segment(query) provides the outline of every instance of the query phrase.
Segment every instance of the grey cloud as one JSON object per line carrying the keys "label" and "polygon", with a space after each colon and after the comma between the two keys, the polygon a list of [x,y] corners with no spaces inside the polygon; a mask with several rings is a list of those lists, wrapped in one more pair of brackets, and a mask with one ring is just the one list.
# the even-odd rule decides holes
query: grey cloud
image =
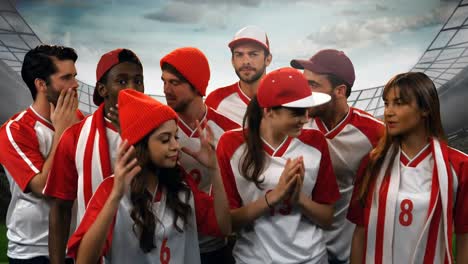
{"label": "grey cloud", "polygon": [[233,6],[237,5],[251,7],[256,7],[260,5],[262,1],[263,0],[174,0],[174,2],[179,2],[192,5],[196,4],[211,5],[233,5]]}
{"label": "grey cloud", "polygon": [[163,8],[155,12],[145,14],[144,17],[147,19],[154,20],[162,22],[185,23],[195,23],[199,22],[202,17],[202,13],[200,9],[196,7],[190,6],[184,3],[170,3]]}
{"label": "grey cloud", "polygon": [[452,9],[445,7],[435,9],[429,13],[421,16],[403,17],[394,17],[384,16],[367,20],[357,19],[350,19],[344,20],[336,24],[323,26],[320,30],[309,35],[307,39],[315,42],[321,45],[335,46],[343,48],[357,46],[370,41],[378,41],[388,45],[389,41],[389,34],[409,30],[413,30],[424,27],[442,24],[449,16]]}
{"label": "grey cloud", "polygon": [[173,23],[186,24],[196,26],[192,29],[196,32],[201,32],[205,31],[209,28],[222,29],[226,27],[226,14],[231,8],[223,6],[214,10],[207,9],[205,5],[191,5],[181,2],[173,2],[175,1],[169,3],[156,12],[148,13],[144,15],[144,18],[165,23]]}
{"label": "grey cloud", "polygon": [[391,8],[382,4],[376,4],[376,11],[387,11],[391,10]]}

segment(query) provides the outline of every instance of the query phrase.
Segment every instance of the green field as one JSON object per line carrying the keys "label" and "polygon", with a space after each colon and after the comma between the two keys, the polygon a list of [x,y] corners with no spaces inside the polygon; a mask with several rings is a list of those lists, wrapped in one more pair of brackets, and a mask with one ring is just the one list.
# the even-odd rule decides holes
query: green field
{"label": "green field", "polygon": [[0,264],[5,263],[9,262],[8,261],[6,254],[7,250],[7,244],[6,231],[6,227],[4,224],[0,224]]}

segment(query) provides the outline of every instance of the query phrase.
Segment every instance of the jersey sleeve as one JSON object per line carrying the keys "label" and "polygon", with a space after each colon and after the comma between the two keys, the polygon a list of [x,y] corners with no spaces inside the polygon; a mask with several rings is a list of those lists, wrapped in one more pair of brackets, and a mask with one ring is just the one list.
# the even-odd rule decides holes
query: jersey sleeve
{"label": "jersey sleeve", "polygon": [[224,186],[228,200],[230,208],[235,209],[242,207],[242,201],[237,188],[234,175],[232,169],[230,162],[231,152],[233,153],[233,151],[229,151],[228,147],[233,145],[229,143],[229,132],[226,132],[220,139],[218,143],[217,150],[216,149],[217,155],[218,163]]}
{"label": "jersey sleeve", "polygon": [[0,162],[8,172],[24,193],[29,183],[33,177],[41,172],[46,157],[44,157],[40,151],[39,142],[35,131],[33,127],[24,125],[13,120],[11,120],[2,127],[0,134],[0,148],[2,152],[0,156]]}
{"label": "jersey sleeve", "polygon": [[[67,254],[69,257],[76,258],[78,249],[83,238],[86,233],[91,227],[97,218],[109,196],[112,190],[113,186],[113,177],[108,177],[101,183],[91,199],[86,209],[84,216],[77,229],[70,238],[68,242],[67,249],[68,249]],[[115,223],[115,215],[114,219],[109,227],[107,236],[106,240],[101,256],[106,256],[111,246],[112,240],[113,231]]]}
{"label": "jersey sleeve", "polygon": [[64,200],[75,200],[77,195],[78,175],[75,160],[76,141],[74,132],[77,127],[76,125],[65,131],[61,138],[57,147],[51,169],[50,169],[47,181],[43,191],[44,195],[53,197]]}
{"label": "jersey sleeve", "polygon": [[454,214],[455,232],[458,233],[468,233],[468,206],[467,208],[468,202],[468,159],[466,155],[460,155],[463,160],[456,165],[454,169],[458,177],[458,188],[456,194],[456,198]]}
{"label": "jersey sleeve", "polygon": [[332,204],[337,201],[340,197],[339,189],[336,178],[331,161],[331,160],[327,143],[324,137],[321,133],[317,132],[317,136],[314,137],[314,140],[320,142],[317,142],[317,146],[320,150],[322,154],[316,183],[312,192],[312,199],[317,202],[323,204]]}
{"label": "jersey sleeve", "polygon": [[369,156],[365,156],[360,165],[357,172],[352,197],[349,206],[347,216],[348,220],[359,226],[365,226],[365,209],[364,205],[359,198],[359,191],[361,187],[362,182],[369,160]]}
{"label": "jersey sleeve", "polygon": [[201,234],[209,236],[222,237],[222,235],[218,225],[215,210],[213,197],[210,196],[202,191],[198,189],[197,185],[190,175],[186,174],[185,176],[185,180],[189,186],[192,192],[194,197],[195,213],[196,215],[197,229]]}

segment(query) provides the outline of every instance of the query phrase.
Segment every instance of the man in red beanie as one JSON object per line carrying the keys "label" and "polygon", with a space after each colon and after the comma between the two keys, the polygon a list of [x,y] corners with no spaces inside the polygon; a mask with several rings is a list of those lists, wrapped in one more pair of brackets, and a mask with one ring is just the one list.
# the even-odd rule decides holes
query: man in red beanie
{"label": "man in red beanie", "polygon": [[[114,115],[119,91],[126,88],[131,88],[141,92],[144,92],[143,75],[143,67],[138,57],[129,49],[117,49],[104,54],[98,63],[96,71],[96,84],[93,96],[94,103],[99,106],[95,113],[73,126],[65,132],[60,140],[51,170],[43,193],[51,198],[49,249],[51,263],[63,263],[66,245],[71,225],[75,227],[82,219],[86,206],[97,187],[106,177],[112,175],[116,153],[121,140],[118,130],[119,126]],[[76,220],[72,218],[72,206],[76,199]]]}
{"label": "man in red beanie", "polygon": [[[167,103],[170,107],[176,111],[179,117],[178,128],[179,142],[184,149],[194,152],[200,150],[199,132],[196,125],[198,121],[202,128],[210,127],[214,136],[214,142],[216,145],[220,137],[225,131],[240,127],[236,123],[227,118],[211,108],[205,105],[202,98],[205,94],[206,89],[210,78],[210,70],[207,58],[200,50],[192,47],[184,47],[172,51],[161,59],[160,64],[162,70],[162,74],[161,78],[164,83],[164,91]],[[232,263],[233,259],[226,245],[225,239],[213,238],[204,236],[200,236],[200,250],[202,263]],[[181,151],[179,158],[180,165],[189,173],[198,185],[199,189],[210,194],[211,186],[211,176],[210,171],[191,156]]]}
{"label": "man in red beanie", "polygon": [[231,85],[217,89],[208,95],[205,102],[209,106],[241,125],[247,106],[251,99],[256,93],[260,80],[266,73],[266,67],[271,63],[272,57],[268,38],[265,32],[257,26],[248,26],[239,30],[235,35],[233,39],[228,45],[232,53],[231,62],[238,77],[239,81]]}
{"label": "man in red beanie", "polygon": [[355,73],[353,65],[349,58],[341,51],[330,49],[320,50],[308,60],[291,60],[291,67],[304,70],[303,74],[308,81],[311,88],[314,92],[322,92],[331,96],[330,102],[308,110],[312,119],[305,127],[319,130],[325,135],[328,145],[333,166],[339,186],[341,197],[335,204],[335,210],[334,221],[330,230],[324,231],[330,263],[349,263],[351,241],[354,229],[354,225],[346,219],[349,204],[353,190],[354,178],[361,161],[376,145],[384,130],[383,123],[365,112],[348,106],[347,99],[350,94],[355,78]]}

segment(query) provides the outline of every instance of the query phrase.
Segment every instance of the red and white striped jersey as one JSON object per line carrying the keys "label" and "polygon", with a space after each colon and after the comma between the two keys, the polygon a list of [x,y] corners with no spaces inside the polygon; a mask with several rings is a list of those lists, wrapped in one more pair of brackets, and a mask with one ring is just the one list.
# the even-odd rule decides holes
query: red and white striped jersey
{"label": "red and white striped jersey", "polygon": [[206,105],[216,110],[220,113],[225,116],[242,126],[242,122],[248,105],[251,99],[240,89],[239,82],[230,85],[225,87],[219,88],[210,93],[207,97],[205,101]]}
{"label": "red and white striped jersey", "polygon": [[[48,256],[49,206],[44,199],[36,196],[29,192],[25,192],[29,183],[37,174],[41,173],[44,163],[47,158],[53,143],[54,131],[52,123],[37,113],[33,108],[29,108],[16,114],[0,128],[0,148],[3,152],[0,156],[0,162],[4,167],[10,185],[11,199],[6,216],[7,236],[9,241],[7,254],[9,258],[27,259],[39,256]],[[83,118],[82,112],[77,112],[78,117]]]}
{"label": "red and white striped jersey", "polygon": [[377,144],[380,138],[383,134],[385,128],[383,123],[366,112],[352,107],[350,107],[346,116],[336,127],[331,130],[328,129],[321,119],[317,118],[312,119],[305,127],[305,129],[319,129],[325,136],[329,149],[334,171],[338,182],[341,196],[339,200],[335,205],[334,221],[330,230],[325,230],[324,232],[327,242],[327,247],[329,258],[345,261],[349,259],[352,236],[354,231],[354,225],[346,219],[347,212],[353,189],[355,176],[362,160]]}
{"label": "red and white striped jersey", "polygon": [[[166,203],[166,191],[159,187],[153,198],[153,213],[157,219],[154,237],[156,248],[146,254],[139,248],[139,240],[134,231],[134,223],[130,216],[132,206],[129,193],[126,193],[120,202],[116,215],[107,237],[104,252],[105,259],[112,263],[159,263],[163,264],[172,263],[200,263],[197,231],[206,235],[221,236],[216,219],[213,198],[198,190],[195,183],[187,176],[186,181],[191,189],[189,204],[192,209],[182,233],[178,232],[173,225],[174,214]],[[85,216],[76,231],[68,241],[68,256],[75,257],[80,244],[83,237],[95,221],[112,190],[114,177],[108,177],[101,184],[93,196],[86,210]],[[185,201],[185,194],[180,193],[181,200]]]}
{"label": "red and white striped jersey", "polygon": [[[221,138],[217,150],[218,160],[225,188],[231,209],[239,208],[264,197],[265,193],[275,188],[281,175],[287,160],[303,156],[305,167],[305,174],[302,192],[318,203],[327,204],[333,204],[339,197],[338,187],[331,163],[327,144],[322,133],[316,130],[304,130],[298,138],[287,138],[278,148],[274,149],[265,142],[262,143],[266,154],[266,166],[260,177],[264,180],[262,184],[263,190],[258,189],[253,182],[245,179],[242,175],[239,166],[241,162],[243,152],[246,146],[242,129],[227,131]],[[303,216],[299,209],[286,201],[276,206],[269,214],[261,216],[253,222],[253,230],[249,231],[245,229],[239,232],[233,254],[237,263],[315,263],[323,259],[326,253],[325,244],[322,231],[319,227]]]}
{"label": "red and white striped jersey", "polygon": [[[411,263],[416,250],[423,253],[429,248],[429,252],[433,253],[433,263],[444,263],[444,254],[443,241],[437,240],[437,234],[430,240],[431,232],[422,233],[429,215],[429,208],[434,180],[434,158],[429,144],[410,160],[401,150],[399,166],[400,180],[396,196],[396,201],[393,232],[393,241],[399,241],[393,244],[392,251],[393,263]],[[464,234],[468,232],[468,210],[465,206],[468,202],[468,155],[451,148],[448,148],[448,159],[453,173],[453,199],[454,203],[453,214],[454,229],[455,233]],[[355,191],[347,218],[356,224],[367,228],[370,206],[363,207],[357,200],[357,191]],[[358,188],[367,164],[367,159],[360,166],[356,188]],[[416,260],[423,262],[424,257]],[[368,256],[373,260],[375,256]],[[370,245],[368,241],[366,248]]]}
{"label": "red and white striped jersey", "polygon": [[118,147],[121,141],[119,133],[109,120],[100,115],[98,110],[93,115],[89,116],[84,120],[66,130],[60,139],[46,185],[43,191],[45,195],[64,200],[72,201],[76,199],[76,223],[70,223],[74,226],[77,226],[83,217],[86,207],[93,194],[101,182],[107,177],[112,175]]}
{"label": "red and white striped jersey", "polygon": [[[211,192],[211,180],[213,176],[209,169],[208,169],[191,156],[182,151],[179,153],[179,163],[198,185],[198,188],[208,194]],[[201,121],[200,119],[200,125],[204,131],[208,125],[210,127],[213,133],[215,146],[216,146],[222,134],[226,131],[240,127],[239,125],[219,113],[207,105],[205,115]],[[179,119],[178,124],[179,129],[178,131],[179,141],[180,145],[193,151],[198,151],[200,148],[200,142],[199,135],[197,130],[192,130],[189,125],[185,124],[182,119]],[[225,239],[221,238],[215,238],[200,236],[200,250],[202,253],[215,251],[225,245]]]}

